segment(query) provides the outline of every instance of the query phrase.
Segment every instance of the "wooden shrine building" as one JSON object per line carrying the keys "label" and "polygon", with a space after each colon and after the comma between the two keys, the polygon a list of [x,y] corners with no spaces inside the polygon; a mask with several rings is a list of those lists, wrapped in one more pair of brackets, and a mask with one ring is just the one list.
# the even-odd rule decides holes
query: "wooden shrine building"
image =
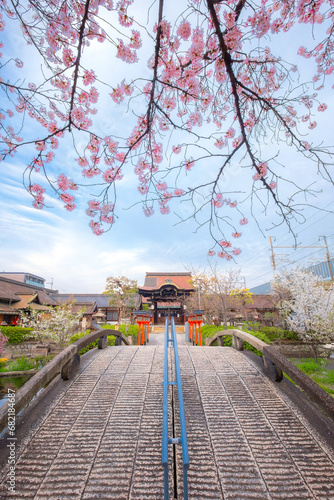
{"label": "wooden shrine building", "polygon": [[185,320],[185,310],[184,303],[186,298],[195,291],[191,283],[191,273],[154,273],[148,272],[146,274],[144,286],[138,288],[138,292],[142,298],[142,304],[148,304],[153,315],[152,324],[164,324],[165,320],[168,315],[173,316],[176,324],[184,324]]}

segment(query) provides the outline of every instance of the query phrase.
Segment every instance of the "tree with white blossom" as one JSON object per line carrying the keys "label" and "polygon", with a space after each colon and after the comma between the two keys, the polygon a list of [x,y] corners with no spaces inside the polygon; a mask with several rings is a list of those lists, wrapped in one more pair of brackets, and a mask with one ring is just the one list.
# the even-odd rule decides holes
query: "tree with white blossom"
{"label": "tree with white blossom", "polygon": [[63,303],[51,309],[42,311],[33,309],[20,314],[22,326],[33,328],[30,335],[34,338],[38,339],[41,343],[45,343],[45,341],[51,341],[55,342],[62,347],[66,346],[71,335],[73,334],[72,329],[80,323],[86,308],[82,308],[77,311],[73,312],[74,302],[69,303]]}
{"label": "tree with white blossom", "polygon": [[[333,184],[332,145],[323,144],[313,132],[327,108],[325,96],[333,82],[334,62],[334,27],[333,0],[190,0],[182,2],[160,0],[153,3],[142,0],[1,0],[0,29],[3,33],[1,60],[0,160],[9,164],[18,156],[26,165],[22,172],[24,185],[31,196],[34,208],[43,209],[49,196],[60,200],[66,210],[71,211],[76,207],[75,193],[91,184],[87,213],[92,231],[98,235],[111,228],[117,219],[118,189],[123,179],[137,178],[137,185],[131,196],[131,203],[141,203],[145,216],[151,216],[157,208],[163,214],[168,214],[180,201],[179,221],[194,220],[199,227],[206,227],[213,242],[208,254],[229,260],[241,252],[238,242],[245,224],[259,213],[276,212],[275,224],[285,223],[291,230],[291,224],[303,221],[303,206],[314,203],[312,198],[326,183]],[[307,45],[295,48],[300,60],[308,65],[313,77],[301,75],[295,61],[285,61],[280,55],[282,44],[290,48],[301,34]],[[282,150],[288,146],[314,174],[311,182],[295,174],[293,165],[286,165]],[[64,166],[70,143],[75,156]],[[228,183],[237,166],[239,172],[234,184]],[[100,116],[109,120],[102,128]],[[14,32],[15,44],[9,41]]]}
{"label": "tree with white blossom", "polygon": [[334,341],[334,284],[322,282],[317,276],[302,268],[295,268],[281,271],[272,284],[273,291],[276,303],[282,315],[285,319],[290,329],[298,333],[300,339],[311,344],[315,360],[318,361],[318,346]]}

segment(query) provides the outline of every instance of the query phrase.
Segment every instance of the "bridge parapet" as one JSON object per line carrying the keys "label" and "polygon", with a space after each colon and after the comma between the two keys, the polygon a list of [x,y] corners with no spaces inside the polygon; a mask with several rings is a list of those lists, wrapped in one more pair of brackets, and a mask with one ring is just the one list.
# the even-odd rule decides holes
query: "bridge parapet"
{"label": "bridge parapet", "polygon": [[[28,404],[39,391],[57,375],[61,372],[61,377],[65,380],[69,380],[78,368],[80,364],[80,360],[79,351],[91,343],[98,339],[98,348],[103,349],[107,347],[108,343],[108,336],[112,335],[116,337],[116,341],[115,345],[121,345],[122,341],[125,345],[130,345],[129,340],[119,330],[105,329],[101,329],[95,325],[96,330],[71,344],[65,348],[24,384],[22,388],[17,391],[15,395],[15,411],[16,415]],[[0,433],[5,429],[8,423],[8,403],[6,402],[0,409]]]}
{"label": "bridge parapet", "polygon": [[218,331],[207,343],[211,347],[216,340],[219,347],[224,345],[223,337],[232,336],[232,347],[241,352],[244,348],[244,340],[257,349],[263,354],[264,367],[267,375],[276,382],[280,382],[283,378],[283,371],[295,383],[308,394],[310,398],[314,401],[332,418],[334,418],[334,398],[327,393],[322,388],[306,375],[273,346],[271,346],[250,334],[236,329]]}

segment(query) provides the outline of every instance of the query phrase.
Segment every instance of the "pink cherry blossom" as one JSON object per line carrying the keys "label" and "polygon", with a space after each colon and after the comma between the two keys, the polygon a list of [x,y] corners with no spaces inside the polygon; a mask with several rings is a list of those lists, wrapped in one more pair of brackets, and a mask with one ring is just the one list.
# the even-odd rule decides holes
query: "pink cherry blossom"
{"label": "pink cherry blossom", "polygon": [[85,86],[87,86],[95,82],[96,78],[95,73],[93,70],[86,70],[84,71],[83,82]]}
{"label": "pink cherry blossom", "polygon": [[177,29],[177,35],[183,39],[184,40],[188,40],[191,34],[191,27],[189,22],[183,19]]}
{"label": "pink cherry blossom", "polygon": [[232,246],[231,243],[225,240],[224,240],[219,243],[221,247],[222,246],[224,248],[228,248]]}

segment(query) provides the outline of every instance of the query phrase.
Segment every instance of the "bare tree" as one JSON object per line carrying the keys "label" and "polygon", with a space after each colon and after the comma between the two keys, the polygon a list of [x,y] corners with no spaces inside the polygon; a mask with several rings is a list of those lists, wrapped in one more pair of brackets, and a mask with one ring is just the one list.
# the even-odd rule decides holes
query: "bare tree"
{"label": "bare tree", "polygon": [[[212,265],[208,271],[192,271],[192,282],[197,291],[196,295],[191,296],[189,306],[193,308],[199,307],[205,311],[205,316],[208,323],[215,322],[219,325],[223,320],[226,330],[227,324],[232,318],[231,310],[238,307],[237,299],[238,291],[241,293],[240,278],[240,270],[230,270],[226,272],[219,272],[216,265]],[[196,300],[198,300],[198,305],[196,306]]]}
{"label": "bare tree", "polygon": [[136,305],[136,295],[138,291],[138,284],[136,280],[133,280],[125,276],[121,276],[115,277],[112,276],[107,278],[106,283],[106,289],[104,293],[110,297],[109,301],[110,305],[118,308],[119,321],[124,320],[128,320],[131,316],[131,312],[135,309]]}

